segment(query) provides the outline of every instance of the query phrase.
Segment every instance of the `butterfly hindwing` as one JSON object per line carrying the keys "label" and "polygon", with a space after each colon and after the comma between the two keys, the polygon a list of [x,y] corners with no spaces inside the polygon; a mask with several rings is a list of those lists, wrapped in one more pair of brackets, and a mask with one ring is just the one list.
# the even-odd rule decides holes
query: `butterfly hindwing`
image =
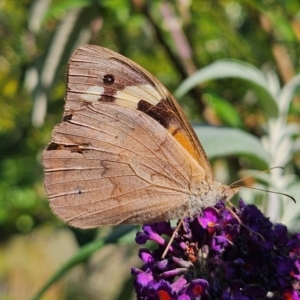
{"label": "butterfly hindwing", "polygon": [[165,130],[160,130],[161,126],[150,117],[135,109],[119,106],[112,103],[98,103],[89,104],[77,111],[54,129],[52,142],[43,153],[43,159],[45,170],[45,185],[52,209],[61,218],[76,227],[87,228],[122,223],[140,223],[158,221],[174,218],[179,218],[189,209],[190,195],[198,192],[191,187],[199,187],[205,175],[204,171],[181,145]]}

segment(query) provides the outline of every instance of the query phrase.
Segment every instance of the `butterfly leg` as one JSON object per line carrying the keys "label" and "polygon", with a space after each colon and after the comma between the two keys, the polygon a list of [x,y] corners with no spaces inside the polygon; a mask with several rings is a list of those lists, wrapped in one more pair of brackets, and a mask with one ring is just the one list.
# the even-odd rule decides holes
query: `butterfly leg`
{"label": "butterfly leg", "polygon": [[182,224],[185,217],[186,217],[186,213],[184,217],[180,219],[180,221],[176,227],[166,247],[162,255],[163,260],[164,259],[175,237],[175,236],[179,230]]}

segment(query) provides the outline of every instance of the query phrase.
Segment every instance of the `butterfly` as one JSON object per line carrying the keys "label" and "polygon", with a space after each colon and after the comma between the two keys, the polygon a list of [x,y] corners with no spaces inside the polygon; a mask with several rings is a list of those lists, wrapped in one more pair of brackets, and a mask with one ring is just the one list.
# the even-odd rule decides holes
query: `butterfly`
{"label": "butterfly", "polygon": [[202,146],[179,104],[166,88],[153,75],[131,60],[111,50],[93,45],[79,47],[69,60],[68,66],[64,113],[62,122],[53,129],[51,142],[43,152],[43,161],[45,177],[45,187],[52,210],[61,219],[73,226],[81,228],[92,228],[105,225],[150,223],[165,220],[181,218],[185,215],[194,216],[204,208],[215,204],[220,200],[224,201],[234,195],[238,189],[220,183],[214,179],[211,166]]}

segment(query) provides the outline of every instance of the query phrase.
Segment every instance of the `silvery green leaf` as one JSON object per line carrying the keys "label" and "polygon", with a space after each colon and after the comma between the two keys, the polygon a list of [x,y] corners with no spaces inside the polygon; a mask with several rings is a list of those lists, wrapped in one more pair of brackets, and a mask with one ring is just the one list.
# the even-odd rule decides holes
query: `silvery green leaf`
{"label": "silvery green leaf", "polygon": [[264,149],[259,139],[252,135],[242,130],[234,128],[226,128],[216,127],[202,126],[194,126],[195,131],[199,138],[207,154],[210,158],[221,157],[231,155],[241,155],[245,156],[254,157],[262,162],[268,167],[270,159],[268,153]]}
{"label": "silvery green leaf", "polygon": [[252,65],[241,61],[230,59],[222,59],[215,62],[199,70],[182,82],[178,88],[174,93],[177,98],[180,98],[188,92],[192,88],[197,85],[210,80],[214,80],[224,78],[239,78],[248,82],[251,86],[259,95],[258,100],[265,109],[269,117],[278,117],[278,109],[277,102],[273,95],[268,82],[267,78],[264,73]]}

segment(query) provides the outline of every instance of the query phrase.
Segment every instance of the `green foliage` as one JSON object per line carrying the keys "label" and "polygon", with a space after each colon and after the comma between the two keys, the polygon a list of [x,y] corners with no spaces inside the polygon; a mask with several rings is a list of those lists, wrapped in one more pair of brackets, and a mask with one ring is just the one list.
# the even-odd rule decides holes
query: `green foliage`
{"label": "green foliage", "polygon": [[255,92],[258,94],[257,100],[261,102],[261,107],[264,108],[269,117],[278,117],[278,108],[272,92],[269,87],[268,78],[259,70],[255,67],[249,64],[243,62],[226,59],[227,60],[219,60],[207,66],[196,72],[186,80],[182,82],[180,86],[175,93],[175,94],[179,99],[189,90],[193,87],[209,80],[214,80],[224,78],[228,78],[235,77],[247,81]]}
{"label": "green foliage", "polygon": [[[123,54],[140,64],[160,79],[177,97],[190,119],[207,126],[196,125],[195,129],[212,161],[216,175],[226,173],[229,183],[239,179],[240,170],[249,170],[248,175],[273,166],[284,166],[285,170],[278,169],[255,177],[256,186],[281,192],[285,192],[299,199],[300,185],[299,176],[300,128],[299,75],[300,6],[298,0],[281,1],[241,0],[212,1],[208,0],[199,1],[87,0],[24,0],[20,1],[5,1],[1,3],[0,18],[0,102],[0,221],[2,242],[8,242],[14,233],[24,234],[47,222],[54,226],[58,223],[48,207],[43,187],[41,157],[41,151],[50,140],[51,130],[61,119],[65,86],[65,72],[68,58],[77,46],[87,43],[96,44],[110,48]],[[300,209],[287,199],[276,200],[271,193],[268,200],[262,201],[262,195],[253,191],[243,190],[244,200],[259,203],[273,220],[285,222],[293,231],[299,229]],[[70,263],[65,271],[75,265]]]}

